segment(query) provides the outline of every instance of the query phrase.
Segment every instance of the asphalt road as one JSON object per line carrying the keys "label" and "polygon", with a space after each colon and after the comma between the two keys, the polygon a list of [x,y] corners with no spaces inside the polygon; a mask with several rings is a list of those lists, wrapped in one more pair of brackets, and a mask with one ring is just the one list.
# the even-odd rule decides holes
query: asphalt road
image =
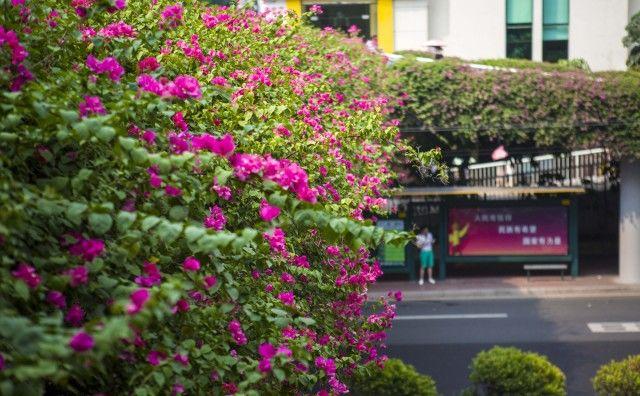
{"label": "asphalt road", "polygon": [[[623,332],[623,328],[615,324],[608,324],[603,328],[614,332],[594,333],[587,324],[597,322],[640,322],[640,297],[625,298],[536,299],[456,301],[430,301],[402,302],[398,304],[398,317],[389,333],[387,354],[391,357],[397,357],[415,366],[417,370],[434,378],[441,393],[446,396],[459,394],[461,390],[470,385],[468,378],[470,362],[477,353],[495,345],[512,346],[546,355],[551,361],[562,369],[566,376],[569,395],[593,395],[590,380],[601,365],[613,359],[620,359],[632,354],[640,354],[640,326],[633,332]],[[632,324],[626,325],[626,330],[635,330]]]}

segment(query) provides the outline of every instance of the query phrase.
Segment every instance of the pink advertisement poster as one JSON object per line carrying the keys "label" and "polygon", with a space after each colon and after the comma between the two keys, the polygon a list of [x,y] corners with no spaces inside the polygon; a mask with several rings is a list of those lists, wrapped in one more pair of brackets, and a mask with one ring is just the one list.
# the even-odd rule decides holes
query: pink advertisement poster
{"label": "pink advertisement poster", "polygon": [[543,255],[567,255],[569,251],[568,236],[568,208],[563,206],[532,206],[530,207],[477,207],[453,208],[449,209],[448,232],[449,256]]}

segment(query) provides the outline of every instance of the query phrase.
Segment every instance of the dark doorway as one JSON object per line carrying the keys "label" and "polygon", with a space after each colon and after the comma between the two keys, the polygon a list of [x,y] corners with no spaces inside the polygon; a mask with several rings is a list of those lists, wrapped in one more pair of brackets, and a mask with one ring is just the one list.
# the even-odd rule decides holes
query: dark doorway
{"label": "dark doorway", "polygon": [[[360,29],[360,36],[369,39],[371,35],[371,13],[369,4],[322,4],[323,13],[320,15],[315,15],[311,17],[311,22],[316,26],[321,28],[330,27],[346,32],[353,25]],[[308,11],[310,6],[306,5],[304,11]]]}

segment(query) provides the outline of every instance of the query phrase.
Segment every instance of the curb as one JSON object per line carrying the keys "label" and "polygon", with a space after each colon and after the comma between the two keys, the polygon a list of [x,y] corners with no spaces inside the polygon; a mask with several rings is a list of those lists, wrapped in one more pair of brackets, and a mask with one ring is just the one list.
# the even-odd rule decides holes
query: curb
{"label": "curb", "polygon": [[[403,301],[457,300],[474,299],[550,299],[573,298],[598,297],[602,298],[607,297],[640,297],[640,287],[633,287],[612,286],[596,288],[592,287],[568,288],[519,288],[507,289],[503,288],[497,289],[476,289],[432,291],[402,291],[403,295]],[[387,292],[373,291],[368,293],[368,300],[373,301],[387,296]]]}

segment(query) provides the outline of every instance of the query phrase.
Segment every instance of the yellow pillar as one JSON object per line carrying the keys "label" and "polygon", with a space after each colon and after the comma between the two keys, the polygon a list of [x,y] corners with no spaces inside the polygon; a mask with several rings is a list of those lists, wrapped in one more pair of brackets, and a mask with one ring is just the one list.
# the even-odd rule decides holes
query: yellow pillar
{"label": "yellow pillar", "polygon": [[377,21],[378,41],[378,45],[384,52],[391,53],[394,49],[394,28],[393,5],[393,0],[378,0],[377,5]]}
{"label": "yellow pillar", "polygon": [[286,8],[290,10],[292,10],[297,13],[296,14],[300,16],[302,13],[302,4],[301,0],[286,0]]}

